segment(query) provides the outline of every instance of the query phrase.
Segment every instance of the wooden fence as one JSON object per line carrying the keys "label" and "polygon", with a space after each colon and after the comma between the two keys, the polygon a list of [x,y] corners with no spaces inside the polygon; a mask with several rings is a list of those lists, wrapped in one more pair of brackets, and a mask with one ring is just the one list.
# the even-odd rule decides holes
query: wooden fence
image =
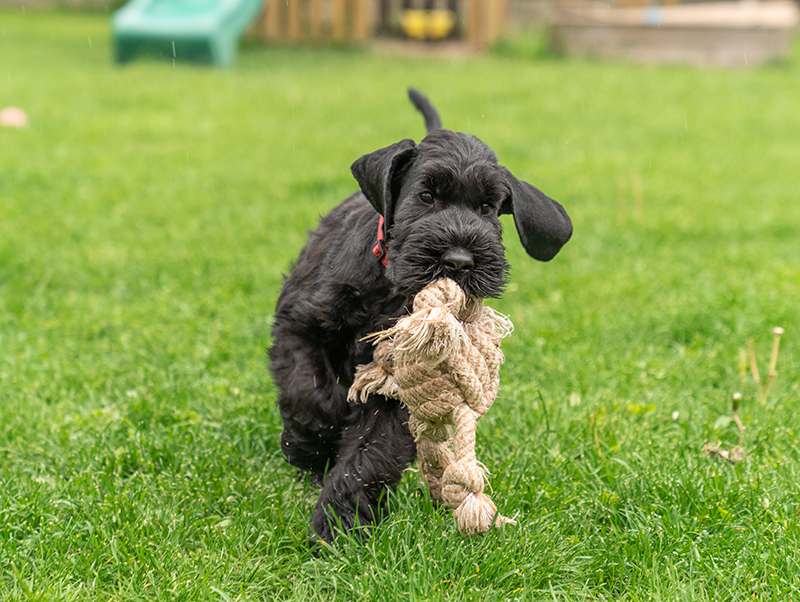
{"label": "wooden fence", "polygon": [[363,43],[377,36],[398,36],[400,16],[405,9],[440,10],[451,10],[457,17],[453,36],[467,43],[475,50],[484,50],[504,31],[507,20],[508,0],[267,0],[265,11],[255,30],[267,40],[285,42],[324,42]]}

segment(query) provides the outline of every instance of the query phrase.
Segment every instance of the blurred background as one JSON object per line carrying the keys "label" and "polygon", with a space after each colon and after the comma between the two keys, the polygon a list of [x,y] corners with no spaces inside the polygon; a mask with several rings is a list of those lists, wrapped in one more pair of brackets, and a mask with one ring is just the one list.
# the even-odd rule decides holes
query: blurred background
{"label": "blurred background", "polygon": [[[800,531],[800,375],[800,202],[800,66],[796,3],[779,0],[691,3],[499,1],[238,0],[0,1],[0,598],[18,600],[671,600],[785,600],[798,598]],[[465,541],[409,471],[390,503],[392,510],[366,545],[349,541],[319,560],[309,553],[306,530],[317,492],[284,462],[279,445],[280,422],[266,356],[274,307],[282,282],[319,218],[357,189],[349,167],[358,157],[404,138],[422,139],[424,122],[405,97],[409,85],[424,91],[440,111],[445,128],[473,133],[495,150],[502,164],[564,205],[574,221],[575,236],[551,263],[528,258],[507,215],[503,219],[511,279],[504,297],[490,303],[513,320],[497,402],[479,425],[478,456],[490,469],[494,500],[519,526]]]}

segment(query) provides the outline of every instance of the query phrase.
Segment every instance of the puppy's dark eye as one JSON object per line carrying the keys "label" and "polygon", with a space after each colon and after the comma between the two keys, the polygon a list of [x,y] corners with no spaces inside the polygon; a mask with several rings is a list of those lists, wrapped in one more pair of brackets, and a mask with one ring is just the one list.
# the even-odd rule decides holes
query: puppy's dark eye
{"label": "puppy's dark eye", "polygon": [[420,193],[419,197],[424,203],[428,204],[432,204],[434,200],[432,193],[428,192],[429,191],[425,191],[421,193]]}
{"label": "puppy's dark eye", "polygon": [[482,215],[487,215],[492,212],[493,208],[491,204],[485,203],[483,205],[482,203],[480,210]]}

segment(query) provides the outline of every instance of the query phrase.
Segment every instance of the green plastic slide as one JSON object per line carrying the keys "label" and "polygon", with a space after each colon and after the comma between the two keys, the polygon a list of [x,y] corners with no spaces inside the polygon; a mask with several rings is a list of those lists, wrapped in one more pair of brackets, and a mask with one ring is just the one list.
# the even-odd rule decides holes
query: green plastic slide
{"label": "green plastic slide", "polygon": [[116,60],[121,63],[126,62],[141,54],[160,56],[177,60],[209,62],[219,66],[230,66],[235,62],[239,38],[247,27],[259,14],[266,0],[132,0],[115,12],[112,21],[112,29],[116,52]]}

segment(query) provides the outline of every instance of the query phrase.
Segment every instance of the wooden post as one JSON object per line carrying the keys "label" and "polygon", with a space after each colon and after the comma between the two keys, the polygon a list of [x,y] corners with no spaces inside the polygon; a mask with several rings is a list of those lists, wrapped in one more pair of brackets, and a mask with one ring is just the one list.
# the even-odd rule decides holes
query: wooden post
{"label": "wooden post", "polygon": [[267,3],[264,22],[264,33],[267,39],[274,40],[280,38],[280,29],[281,5],[280,1],[270,0]]}
{"label": "wooden post", "polygon": [[470,45],[477,50],[483,50],[490,46],[503,31],[507,17],[507,0],[468,0],[467,19],[465,37]]}
{"label": "wooden post", "polygon": [[333,39],[339,41],[344,41],[346,38],[346,0],[332,0],[333,18]]}
{"label": "wooden post", "polygon": [[493,28],[491,39],[488,43],[493,44],[497,39],[497,38],[504,34],[506,26],[508,20],[509,8],[508,0],[495,0],[496,9],[494,13]]}
{"label": "wooden post", "polygon": [[354,0],[353,31],[353,39],[358,42],[362,42],[366,40],[370,37],[370,25],[372,20],[371,11],[371,0]]}
{"label": "wooden post", "polygon": [[322,0],[310,0],[309,15],[309,27],[311,38],[317,41],[322,35]]}
{"label": "wooden post", "polygon": [[300,4],[302,0],[287,0],[288,24],[287,28],[288,32],[288,38],[293,41],[297,41],[301,39],[302,34],[301,31],[300,8]]}
{"label": "wooden post", "polygon": [[466,34],[467,42],[474,48],[481,48],[484,34],[485,23],[483,19],[482,3],[487,0],[468,0],[467,21],[467,30]]}

